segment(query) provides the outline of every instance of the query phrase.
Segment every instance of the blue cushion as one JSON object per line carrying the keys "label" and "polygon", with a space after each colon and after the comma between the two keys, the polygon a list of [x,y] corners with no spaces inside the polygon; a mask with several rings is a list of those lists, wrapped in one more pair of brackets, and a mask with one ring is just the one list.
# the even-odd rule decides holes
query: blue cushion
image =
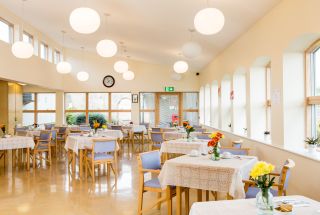
{"label": "blue cushion", "polygon": [[161,188],[161,186],[158,178],[154,178],[154,179],[149,180],[145,182],[144,181],[144,186],[147,187],[157,188]]}
{"label": "blue cushion", "polygon": [[57,140],[65,140],[65,138],[63,137],[57,137]]}
{"label": "blue cushion", "polygon": [[161,144],[154,144],[152,145],[156,148],[161,148]]}
{"label": "blue cushion", "polygon": [[38,145],[37,150],[48,150],[48,148],[49,150],[48,145]]}
{"label": "blue cushion", "polygon": [[142,163],[142,167],[145,169],[159,169],[161,168],[160,153],[159,151],[150,151],[152,152],[148,152],[140,154],[140,156]]}
{"label": "blue cushion", "polygon": [[[95,161],[99,160],[112,159],[113,159],[114,156],[109,154],[101,153],[97,153],[94,155],[94,159]],[[92,155],[90,154],[88,156],[90,159]]]}
{"label": "blue cushion", "polygon": [[[256,196],[260,190],[259,188],[255,187],[249,187],[249,188],[246,194],[246,199],[255,198],[256,198]],[[273,196],[278,196],[278,191],[273,189],[270,189],[270,193],[271,192]]]}

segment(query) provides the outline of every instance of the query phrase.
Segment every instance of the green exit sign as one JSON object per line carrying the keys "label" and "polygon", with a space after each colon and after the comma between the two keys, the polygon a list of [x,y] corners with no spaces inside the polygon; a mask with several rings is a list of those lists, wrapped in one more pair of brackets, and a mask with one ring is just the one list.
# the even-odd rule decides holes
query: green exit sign
{"label": "green exit sign", "polygon": [[165,92],[174,92],[174,87],[165,87]]}

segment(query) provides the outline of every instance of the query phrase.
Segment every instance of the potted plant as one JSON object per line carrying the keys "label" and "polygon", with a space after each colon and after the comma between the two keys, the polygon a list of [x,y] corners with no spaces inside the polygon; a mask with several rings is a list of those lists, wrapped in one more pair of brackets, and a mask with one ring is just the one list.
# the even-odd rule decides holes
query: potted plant
{"label": "potted plant", "polygon": [[313,152],[315,151],[317,146],[319,143],[319,138],[311,137],[307,137],[305,141],[305,142],[307,145],[308,151],[312,153]]}

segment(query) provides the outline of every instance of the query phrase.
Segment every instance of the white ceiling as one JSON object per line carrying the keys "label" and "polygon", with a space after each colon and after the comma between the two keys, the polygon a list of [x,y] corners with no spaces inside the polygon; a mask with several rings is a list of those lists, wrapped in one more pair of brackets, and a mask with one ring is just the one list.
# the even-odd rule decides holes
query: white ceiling
{"label": "white ceiling", "polygon": [[[126,55],[130,55],[132,59],[148,62],[172,65],[176,59],[183,58],[179,55],[182,45],[190,39],[189,28],[193,28],[193,19],[196,13],[207,6],[207,0],[89,0],[28,0],[25,4],[25,10],[23,19],[61,44],[61,30],[67,31],[65,42],[66,47],[78,49],[83,46],[88,50],[95,51],[95,47],[98,40],[107,37],[116,41],[124,41],[128,51]],[[188,60],[191,70],[195,71],[199,70],[208,64],[217,54],[228,46],[239,36],[277,4],[281,0],[208,0],[209,6],[218,8],[225,14],[225,26],[221,32],[212,36],[205,36],[195,32],[192,39],[196,41],[203,47],[203,51],[202,55],[193,60]],[[93,34],[89,35],[81,35],[73,31],[69,24],[69,15],[72,10],[81,6],[85,6],[90,7],[98,11],[104,20],[103,13],[108,13],[111,15],[107,20],[107,24],[103,23],[99,30]],[[0,0],[1,4],[17,15],[21,17],[21,0]]]}

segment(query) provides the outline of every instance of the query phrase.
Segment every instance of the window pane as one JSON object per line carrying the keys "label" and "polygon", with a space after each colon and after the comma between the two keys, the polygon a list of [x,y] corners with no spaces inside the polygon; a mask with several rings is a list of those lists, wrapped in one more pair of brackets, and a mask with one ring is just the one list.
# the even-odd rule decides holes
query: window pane
{"label": "window pane", "polygon": [[188,122],[192,125],[199,125],[199,116],[198,112],[184,112],[183,115],[183,120],[185,120],[190,121]]}
{"label": "window pane", "polygon": [[23,41],[26,42],[27,42],[33,45],[33,38],[30,34],[26,33],[23,33]]}
{"label": "window pane", "polygon": [[100,128],[102,125],[107,123],[107,114],[109,113],[103,112],[92,112],[90,113],[89,114],[89,122],[92,127],[94,126],[92,126],[93,124],[93,120],[97,120],[100,124]]}
{"label": "window pane", "polygon": [[111,99],[112,105],[111,103],[112,110],[130,110],[131,108],[131,93],[112,93],[111,95]]}
{"label": "window pane", "polygon": [[37,94],[37,109],[40,110],[55,110],[56,108],[56,97],[55,93],[41,93]]}
{"label": "window pane", "polygon": [[320,49],[318,49],[314,52],[313,57],[314,57],[313,59],[314,69],[313,73],[314,73],[312,78],[313,78],[312,82],[314,86],[313,85],[312,94],[314,96],[319,96],[320,94]]}
{"label": "window pane", "polygon": [[155,125],[155,113],[153,112],[140,112],[140,123],[149,123],[150,125],[150,126],[154,127]]}
{"label": "window pane", "polygon": [[54,63],[56,64],[60,62],[61,61],[60,52],[56,50],[54,52]]}
{"label": "window pane", "polygon": [[143,110],[154,110],[155,108],[155,94],[153,93],[141,93],[140,96],[140,108]]}
{"label": "window pane", "polygon": [[23,118],[22,122],[23,126],[28,126],[34,124],[34,113],[23,113]]}
{"label": "window pane", "polygon": [[198,109],[198,93],[183,93],[183,109]]}
{"label": "window pane", "polygon": [[37,123],[40,124],[51,123],[55,123],[56,119],[56,114],[54,113],[38,113],[37,118]]}
{"label": "window pane", "polygon": [[68,110],[85,110],[86,108],[86,94],[84,93],[65,93],[65,109]]}
{"label": "window pane", "polygon": [[129,124],[131,121],[131,112],[112,112],[111,117],[113,123],[120,124]]}
{"label": "window pane", "polygon": [[23,110],[34,110],[35,108],[35,94],[33,93],[24,93],[23,96]]}
{"label": "window pane", "polygon": [[86,117],[85,113],[66,113],[66,123],[69,125],[78,125],[86,123]]}
{"label": "window pane", "polygon": [[48,58],[48,48],[46,44],[41,43],[40,46],[40,55],[41,59],[47,60]]}
{"label": "window pane", "polygon": [[108,108],[108,94],[106,93],[89,93],[89,110],[107,110]]}
{"label": "window pane", "polygon": [[0,20],[0,40],[1,40],[7,43],[11,43],[13,34],[12,27],[8,24],[5,22]]}

